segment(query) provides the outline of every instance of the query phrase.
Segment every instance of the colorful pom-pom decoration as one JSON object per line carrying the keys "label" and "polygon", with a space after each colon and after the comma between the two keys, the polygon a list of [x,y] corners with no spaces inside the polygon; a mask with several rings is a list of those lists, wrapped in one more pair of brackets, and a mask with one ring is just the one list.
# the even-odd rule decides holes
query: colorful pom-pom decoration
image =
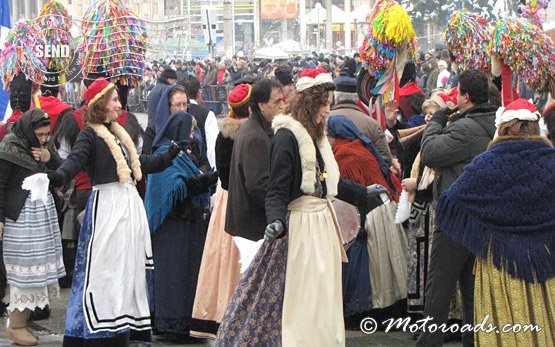
{"label": "colorful pom-pom decoration", "polygon": [[393,0],[377,1],[373,12],[366,18],[369,22],[368,33],[364,41],[360,51],[364,68],[368,71],[371,76],[380,79],[393,64],[399,50],[402,46],[407,45],[409,60],[413,60],[417,50],[416,35],[412,25],[411,19],[405,10]]}
{"label": "colorful pom-pom decoration", "polygon": [[476,69],[488,73],[491,68],[490,57],[487,51],[489,43],[491,39],[491,29],[486,20],[482,17],[476,14],[465,11],[457,11],[451,16],[444,34],[445,46],[449,51],[451,56],[456,64],[459,71],[470,69]]}
{"label": "colorful pom-pom decoration", "polygon": [[105,74],[115,82],[133,87],[142,79],[143,70],[146,66],[145,61],[146,42],[147,36],[144,20],[139,18],[127,8],[121,0],[96,0],[85,12],[82,23],[82,40],[77,50],[82,53],[80,63],[83,68],[82,74],[86,77],[90,73]]}
{"label": "colorful pom-pom decoration", "polygon": [[532,24],[536,25],[540,28],[543,28],[543,23],[547,16],[547,8],[549,4],[550,0],[527,0],[519,5],[519,11],[522,17],[529,20]]}
{"label": "colorful pom-pom decoration", "polygon": [[64,46],[70,48],[66,51],[62,52],[56,52],[50,55],[46,60],[46,66],[48,71],[57,72],[62,72],[69,67],[74,56],[73,39],[71,33],[72,21],[65,6],[58,1],[54,0],[49,0],[43,7],[36,18],[36,22],[40,29],[38,36],[50,47],[58,48]]}
{"label": "colorful pom-pom decoration", "polygon": [[416,34],[413,28],[411,18],[403,8],[394,0],[378,0],[366,18],[368,25],[368,32],[359,50],[363,63],[363,67],[374,80],[378,81],[372,92],[375,95],[386,95],[388,99],[393,96],[391,93],[396,73],[397,75],[399,66],[402,70],[406,61],[414,61],[417,50]]}
{"label": "colorful pom-pom decoration", "polygon": [[16,23],[9,32],[0,56],[0,69],[2,72],[2,82],[6,90],[9,90],[13,78],[23,72],[28,79],[36,83],[43,81],[46,63],[45,59],[39,58],[33,51],[36,46],[45,44],[40,38],[38,34],[40,30],[39,26],[32,20],[27,20]]}
{"label": "colorful pom-pom decoration", "polygon": [[518,19],[502,19],[497,21],[492,34],[492,39],[488,47],[488,54],[506,64],[512,72],[516,73],[524,84],[535,89],[543,89],[553,80],[555,72],[555,49],[553,41],[537,26]]}

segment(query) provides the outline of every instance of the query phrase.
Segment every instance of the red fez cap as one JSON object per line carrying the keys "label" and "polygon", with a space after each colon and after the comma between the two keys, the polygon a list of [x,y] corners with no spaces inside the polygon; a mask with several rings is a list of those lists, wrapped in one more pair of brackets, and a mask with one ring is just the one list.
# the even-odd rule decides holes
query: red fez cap
{"label": "red fez cap", "polygon": [[93,103],[97,101],[109,91],[112,90],[115,86],[114,84],[109,82],[103,78],[98,78],[86,89],[85,94],[85,101],[88,106],[92,105]]}
{"label": "red fez cap", "polygon": [[229,106],[233,108],[240,107],[247,103],[250,98],[252,87],[250,84],[243,83],[238,85],[233,88],[228,97],[228,102]]}

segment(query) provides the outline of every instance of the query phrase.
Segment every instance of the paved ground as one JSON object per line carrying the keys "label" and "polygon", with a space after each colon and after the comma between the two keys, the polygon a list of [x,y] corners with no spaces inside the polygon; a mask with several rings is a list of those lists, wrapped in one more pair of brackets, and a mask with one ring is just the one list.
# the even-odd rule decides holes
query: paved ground
{"label": "paved ground", "polygon": [[[29,327],[39,335],[39,346],[61,346],[62,342],[65,323],[66,306],[69,294],[69,289],[62,289],[59,300],[51,301],[51,318],[35,322],[29,322]],[[381,332],[377,332],[371,335],[366,335],[359,331],[347,331],[347,340],[346,347],[380,346],[387,347],[403,347],[414,346],[412,334],[401,332],[393,332],[387,333]],[[161,337],[155,336],[151,347],[176,346],[206,347],[211,346],[209,340],[202,343],[185,345],[164,341]],[[11,346],[16,346],[5,338],[5,334],[7,319],[4,317],[0,317],[0,347]],[[461,343],[449,343],[444,346],[456,347],[460,347]]]}

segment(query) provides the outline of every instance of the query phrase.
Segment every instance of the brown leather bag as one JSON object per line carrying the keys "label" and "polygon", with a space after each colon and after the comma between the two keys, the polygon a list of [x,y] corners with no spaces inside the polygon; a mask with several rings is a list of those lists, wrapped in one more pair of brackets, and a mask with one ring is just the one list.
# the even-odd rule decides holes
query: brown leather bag
{"label": "brown leather bag", "polygon": [[355,239],[360,229],[360,217],[359,212],[357,207],[334,197],[331,201],[335,212],[344,244],[344,248],[347,250],[350,245]]}

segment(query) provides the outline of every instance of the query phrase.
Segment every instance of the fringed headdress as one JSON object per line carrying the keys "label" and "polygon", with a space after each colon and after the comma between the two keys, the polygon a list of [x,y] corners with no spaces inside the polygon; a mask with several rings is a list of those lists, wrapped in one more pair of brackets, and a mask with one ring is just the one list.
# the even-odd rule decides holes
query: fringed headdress
{"label": "fringed headdress", "polygon": [[121,0],[99,0],[92,3],[85,13],[83,19],[82,26],[83,38],[78,48],[83,54],[80,62],[83,68],[83,75],[86,76],[90,73],[105,73],[121,85],[136,86],[142,78],[143,70],[146,66],[145,61],[146,41],[147,35],[144,21],[138,17],[127,8]]}

